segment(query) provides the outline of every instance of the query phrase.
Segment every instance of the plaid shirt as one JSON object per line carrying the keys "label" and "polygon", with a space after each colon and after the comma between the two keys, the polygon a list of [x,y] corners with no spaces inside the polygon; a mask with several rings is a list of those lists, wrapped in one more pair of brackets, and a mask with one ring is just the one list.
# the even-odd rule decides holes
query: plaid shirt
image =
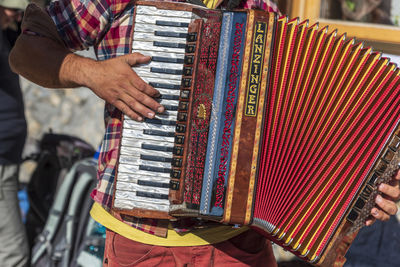
{"label": "plaid shirt", "polygon": [[[47,11],[55,23],[58,31],[67,46],[72,50],[80,50],[94,46],[98,60],[104,60],[129,53],[132,39],[133,15],[134,9],[132,0],[96,0],[91,1],[73,0],[55,0],[48,6]],[[94,200],[99,203],[108,211],[111,207],[114,188],[115,169],[118,156],[118,152],[121,136],[121,112],[111,105],[106,102],[105,109],[105,133],[102,144],[98,164],[98,183],[91,195]],[[168,221],[163,220],[141,219],[129,216],[119,219],[132,226],[145,232],[159,236],[166,236]],[[276,5],[267,0],[258,1],[250,0],[244,3],[243,7],[250,8],[260,8],[271,11],[277,11]],[[181,223],[178,227],[185,227]]]}

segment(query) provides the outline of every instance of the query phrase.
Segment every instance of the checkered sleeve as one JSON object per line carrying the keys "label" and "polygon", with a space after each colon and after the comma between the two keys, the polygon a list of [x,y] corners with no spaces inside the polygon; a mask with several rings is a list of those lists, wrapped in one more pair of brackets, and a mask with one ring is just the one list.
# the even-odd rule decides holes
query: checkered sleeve
{"label": "checkered sleeve", "polygon": [[96,46],[101,40],[109,28],[117,14],[123,10],[130,1],[128,0],[56,0],[51,2],[47,8],[47,12],[53,20],[57,28],[59,34],[68,48],[75,50],[79,50],[86,49],[91,46]]}

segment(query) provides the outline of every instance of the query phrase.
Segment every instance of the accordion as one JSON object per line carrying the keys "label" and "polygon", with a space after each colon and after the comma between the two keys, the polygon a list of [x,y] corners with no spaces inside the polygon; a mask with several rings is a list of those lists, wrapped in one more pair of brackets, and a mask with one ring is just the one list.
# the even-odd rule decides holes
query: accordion
{"label": "accordion", "polygon": [[182,216],[198,217],[229,224],[248,225],[305,260],[318,265],[331,263],[344,237],[362,227],[372,208],[379,184],[390,180],[398,169],[400,140],[400,70],[381,54],[336,32],[300,21],[257,10],[219,11],[206,9],[187,4],[143,1],[136,4],[132,51],[152,56],[151,64],[134,67],[140,77],[161,92],[160,101],[167,111],[143,122],[136,122],[125,116],[123,120],[122,137],[116,175],[113,211],[140,217],[170,219]]}

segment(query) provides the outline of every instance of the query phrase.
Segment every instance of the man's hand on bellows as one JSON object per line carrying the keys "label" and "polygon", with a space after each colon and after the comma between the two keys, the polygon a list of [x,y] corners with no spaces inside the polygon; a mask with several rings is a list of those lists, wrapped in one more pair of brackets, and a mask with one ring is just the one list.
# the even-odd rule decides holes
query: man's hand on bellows
{"label": "man's hand on bellows", "polygon": [[98,61],[95,72],[89,86],[96,95],[113,105],[131,118],[138,121],[142,121],[144,117],[153,118],[156,112],[160,113],[164,112],[164,107],[153,98],[159,96],[159,92],[141,79],[132,68],[135,65],[147,63],[150,61],[150,57],[137,53],[126,55],[103,61]]}
{"label": "man's hand on bellows", "polygon": [[378,195],[375,200],[376,206],[371,211],[371,219],[367,220],[366,225],[368,226],[373,224],[376,219],[380,220],[385,221],[389,220],[390,216],[396,214],[398,209],[396,203],[396,202],[400,200],[400,189],[399,185],[400,179],[400,171],[398,171],[396,175],[389,184],[380,184],[378,188],[379,191],[382,192],[382,195]]}

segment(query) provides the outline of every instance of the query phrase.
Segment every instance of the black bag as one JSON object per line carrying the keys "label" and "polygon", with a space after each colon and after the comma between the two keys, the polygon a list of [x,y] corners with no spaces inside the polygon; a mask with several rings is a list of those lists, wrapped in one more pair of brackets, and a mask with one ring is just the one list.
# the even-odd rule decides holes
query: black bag
{"label": "black bag", "polygon": [[75,163],[64,178],[50,210],[48,218],[42,232],[38,236],[32,250],[31,266],[102,266],[102,259],[104,251],[105,237],[105,228],[94,221],[88,213],[94,201],[90,197],[90,192],[94,188],[96,181],[96,164],[93,159],[84,159]]}
{"label": "black bag", "polygon": [[95,150],[91,145],[76,137],[60,134],[50,133],[45,133],[39,143],[39,151],[29,156],[26,160],[33,160],[38,163],[31,177],[27,187],[27,191],[30,207],[26,216],[26,226],[29,244],[31,248],[35,238],[42,230],[46,222],[49,210],[54,200],[54,197],[66,173],[76,161],[84,158],[91,157],[95,154]]}

